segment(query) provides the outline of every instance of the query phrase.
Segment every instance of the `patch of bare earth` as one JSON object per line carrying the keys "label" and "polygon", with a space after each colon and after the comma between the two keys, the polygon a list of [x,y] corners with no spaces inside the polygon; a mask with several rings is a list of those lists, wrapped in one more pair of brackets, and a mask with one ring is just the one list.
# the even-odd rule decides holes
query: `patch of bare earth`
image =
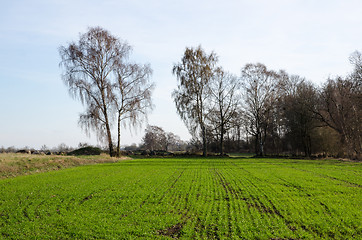
{"label": "patch of bare earth", "polygon": [[178,223],[168,228],[161,230],[158,231],[158,234],[161,235],[166,236],[177,239],[178,238],[181,236],[181,232],[183,225],[180,223]]}

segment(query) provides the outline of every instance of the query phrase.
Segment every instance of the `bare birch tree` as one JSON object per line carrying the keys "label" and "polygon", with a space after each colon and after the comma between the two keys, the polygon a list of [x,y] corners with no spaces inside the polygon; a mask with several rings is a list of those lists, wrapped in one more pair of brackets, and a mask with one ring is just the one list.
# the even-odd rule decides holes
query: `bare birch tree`
{"label": "bare birch tree", "polygon": [[201,134],[203,146],[203,156],[207,156],[207,117],[209,106],[208,107],[210,94],[208,86],[213,75],[214,69],[218,59],[215,53],[207,54],[200,46],[196,48],[186,48],[186,49],[180,63],[175,64],[173,67],[173,74],[176,75],[178,82],[178,88],[174,90],[172,95],[174,99],[178,113],[186,124],[191,135],[198,138]]}
{"label": "bare birch tree", "polygon": [[238,112],[240,105],[241,97],[239,93],[240,83],[236,76],[226,72],[220,68],[216,70],[209,87],[210,88],[212,108],[210,113],[209,118],[215,131],[220,143],[219,150],[220,148],[220,155],[224,155],[224,137],[227,132],[233,127],[233,123],[236,118],[239,118]]}
{"label": "bare birch tree", "polygon": [[152,71],[149,65],[129,64],[123,62],[116,71],[117,80],[113,85],[113,92],[114,102],[117,113],[117,148],[116,153],[118,157],[120,154],[121,125],[122,121],[124,126],[128,123],[132,127],[140,126],[143,121],[146,120],[148,112],[152,110],[153,106],[151,96],[155,85],[149,81]]}
{"label": "bare birch tree", "polygon": [[86,131],[95,130],[99,139],[102,140],[106,139],[109,149],[109,155],[114,156],[114,148],[112,138],[112,130],[113,122],[118,116],[118,144],[117,148],[119,151],[120,127],[120,121],[124,119],[129,118],[132,124],[136,123],[141,115],[144,116],[147,108],[151,106],[151,96],[152,84],[148,84],[148,80],[151,73],[151,68],[147,65],[143,66],[127,63],[128,58],[131,48],[127,43],[110,34],[108,31],[100,27],[88,28],[88,32],[80,35],[78,42],[73,42],[66,46],[61,46],[59,50],[61,61],[60,65],[64,68],[64,72],[62,76],[64,83],[68,86],[70,94],[73,98],[78,99],[86,106],[86,111],[80,115],[79,123]]}

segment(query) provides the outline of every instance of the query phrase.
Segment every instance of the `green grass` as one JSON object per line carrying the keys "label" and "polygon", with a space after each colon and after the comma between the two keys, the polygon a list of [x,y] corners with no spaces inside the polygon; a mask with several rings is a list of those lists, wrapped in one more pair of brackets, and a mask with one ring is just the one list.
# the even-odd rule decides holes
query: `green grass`
{"label": "green grass", "polygon": [[200,159],[162,159],[149,159],[126,160],[121,162],[86,166],[32,175],[0,180],[0,238],[9,239],[167,239],[175,238],[188,239],[361,239],[362,233],[362,163],[346,162],[331,160],[291,160],[234,158]]}

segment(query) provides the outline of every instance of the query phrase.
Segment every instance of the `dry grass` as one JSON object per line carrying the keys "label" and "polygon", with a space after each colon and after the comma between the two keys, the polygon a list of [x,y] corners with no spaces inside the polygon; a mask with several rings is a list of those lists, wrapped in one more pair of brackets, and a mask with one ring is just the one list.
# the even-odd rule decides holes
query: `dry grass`
{"label": "dry grass", "polygon": [[74,156],[44,155],[35,155],[15,153],[0,153],[0,178],[5,178],[18,176],[23,175],[62,169],[76,166],[92,164],[101,163],[107,163],[116,162],[130,158],[125,157],[119,158],[112,158],[108,155],[104,154],[97,156]]}

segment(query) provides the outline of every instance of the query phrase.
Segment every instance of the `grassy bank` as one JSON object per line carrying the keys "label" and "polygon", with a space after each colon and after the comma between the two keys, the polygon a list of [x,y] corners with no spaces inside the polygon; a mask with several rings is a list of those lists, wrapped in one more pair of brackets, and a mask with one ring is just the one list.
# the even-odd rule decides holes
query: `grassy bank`
{"label": "grassy bank", "polygon": [[175,238],[188,239],[359,239],[362,233],[362,211],[362,163],[327,160],[249,159],[245,158],[189,159],[158,159],[138,159],[116,163],[91,165],[57,171],[0,180],[0,238],[13,239],[167,239]]}
{"label": "grassy bank", "polygon": [[0,178],[14,177],[16,176],[35,173],[62,169],[82,165],[93,164],[98,163],[117,162],[123,159],[109,157],[109,155],[104,154],[97,156],[75,156],[45,155],[36,155],[16,153],[0,153]]}

